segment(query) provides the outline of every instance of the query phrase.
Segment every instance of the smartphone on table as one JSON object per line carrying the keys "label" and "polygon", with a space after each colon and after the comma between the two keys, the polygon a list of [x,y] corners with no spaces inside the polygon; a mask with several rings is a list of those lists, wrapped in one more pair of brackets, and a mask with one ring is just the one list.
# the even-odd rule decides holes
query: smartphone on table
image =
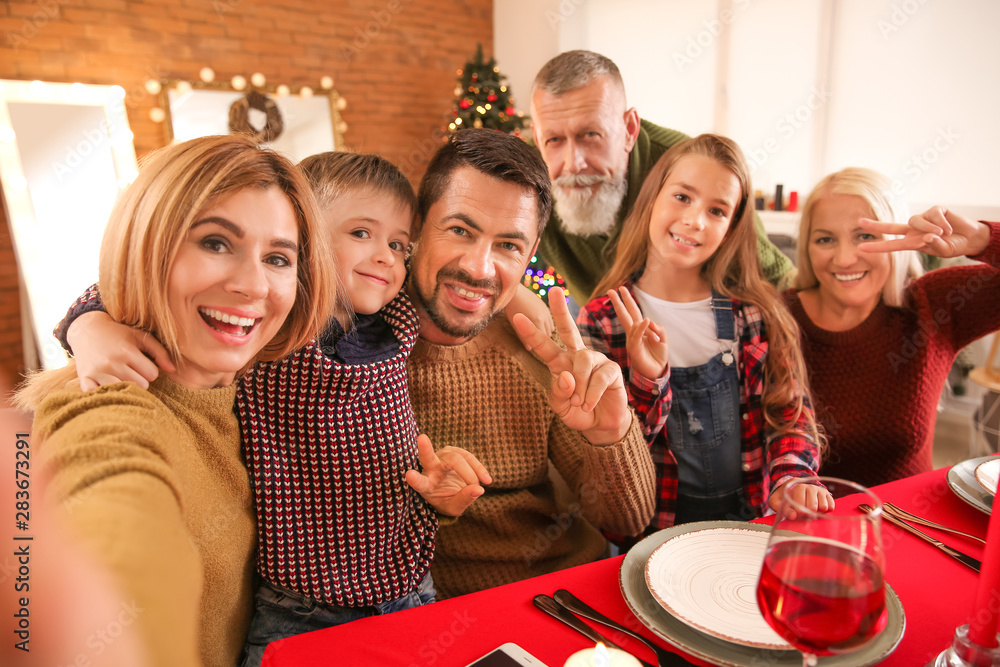
{"label": "smartphone on table", "polygon": [[508,642],[466,666],[468,667],[547,667],[543,662],[529,653],[523,648],[512,642]]}

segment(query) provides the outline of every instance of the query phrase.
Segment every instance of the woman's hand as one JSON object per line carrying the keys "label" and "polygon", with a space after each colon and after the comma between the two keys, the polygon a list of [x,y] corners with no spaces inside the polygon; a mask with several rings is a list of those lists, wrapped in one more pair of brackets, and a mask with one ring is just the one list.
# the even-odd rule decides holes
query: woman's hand
{"label": "woman's hand", "polygon": [[447,446],[436,453],[428,436],[421,434],[417,441],[418,455],[423,471],[409,470],[405,476],[406,482],[430,504],[439,513],[451,516],[458,516],[476,499],[486,491],[480,484],[490,484],[492,480],[485,467],[474,455],[464,449]]}
{"label": "woman's hand", "polygon": [[644,317],[634,299],[627,288],[623,286],[608,292],[614,309],[626,332],[626,345],[632,370],[647,378],[655,380],[664,376],[668,365],[668,344],[665,332],[661,326]]}
{"label": "woman's hand", "polygon": [[890,252],[898,250],[913,250],[944,258],[978,255],[987,248],[990,238],[989,225],[972,220],[940,206],[934,206],[921,214],[912,216],[907,224],[884,222],[863,218],[858,221],[861,227],[875,233],[901,235],[902,238],[867,242],[860,244],[857,249],[864,252]]}
{"label": "woman's hand", "polygon": [[[835,501],[827,489],[819,484],[805,483],[796,485],[790,497],[794,502],[813,511],[824,512],[832,511],[835,506]],[[771,509],[778,512],[785,497],[785,493],[788,483],[786,482],[773,491],[768,498],[768,504]],[[797,513],[793,511],[787,511],[786,516],[791,519],[796,519]]]}

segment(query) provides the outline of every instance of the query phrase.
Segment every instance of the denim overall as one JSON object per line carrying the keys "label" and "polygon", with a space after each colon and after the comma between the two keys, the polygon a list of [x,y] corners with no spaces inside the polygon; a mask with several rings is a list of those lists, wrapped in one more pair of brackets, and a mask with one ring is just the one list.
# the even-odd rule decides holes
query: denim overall
{"label": "denim overall", "polygon": [[741,467],[741,434],[738,422],[740,393],[740,380],[736,355],[735,319],[731,300],[713,291],[712,305],[717,337],[720,341],[732,341],[732,345],[701,365],[684,368],[671,368],[670,382],[672,401],[667,427],[668,446],[677,461],[679,482],[675,524],[697,521],[747,518],[744,511],[743,475]]}

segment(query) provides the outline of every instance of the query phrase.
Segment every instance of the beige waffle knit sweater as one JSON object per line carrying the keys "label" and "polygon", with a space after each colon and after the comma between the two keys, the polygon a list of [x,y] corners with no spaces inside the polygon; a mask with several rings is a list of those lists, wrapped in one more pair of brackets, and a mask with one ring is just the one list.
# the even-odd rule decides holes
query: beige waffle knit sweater
{"label": "beige waffle knit sweater", "polygon": [[[526,351],[505,318],[499,316],[484,332],[461,346],[438,346],[419,339],[410,357],[409,372],[411,396],[418,425],[438,448],[450,445],[468,449],[487,467],[494,481],[457,521],[441,525],[432,572],[440,599],[520,580],[595,560],[605,551],[606,542],[599,529],[625,535],[638,534],[648,523],[653,513],[653,466],[636,417],[625,439],[609,446],[593,446],[577,432],[569,430],[549,407],[550,371],[537,357]],[[563,479],[570,493],[558,492]]]}

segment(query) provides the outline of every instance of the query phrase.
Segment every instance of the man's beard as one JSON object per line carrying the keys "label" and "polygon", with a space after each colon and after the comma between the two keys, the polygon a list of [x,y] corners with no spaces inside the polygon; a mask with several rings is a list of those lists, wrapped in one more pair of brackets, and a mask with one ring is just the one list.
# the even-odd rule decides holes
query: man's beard
{"label": "man's beard", "polygon": [[[607,235],[615,225],[618,213],[627,191],[627,184],[623,176],[615,174],[609,175],[562,175],[553,182],[553,193],[556,211],[566,232],[580,236]],[[596,191],[585,187],[597,185]]]}
{"label": "man's beard", "polygon": [[[434,286],[432,294],[427,295],[416,279],[413,281],[414,293],[433,324],[442,332],[450,337],[462,339],[472,338],[482,332],[501,310],[495,307],[499,291],[499,283],[495,280],[475,280],[465,272],[457,269],[443,269],[437,273],[437,280]],[[446,279],[452,279],[456,282],[474,288],[490,290],[493,294],[493,303],[494,309],[483,316],[481,320],[468,324],[455,323],[448,320],[438,305],[443,284]]]}

